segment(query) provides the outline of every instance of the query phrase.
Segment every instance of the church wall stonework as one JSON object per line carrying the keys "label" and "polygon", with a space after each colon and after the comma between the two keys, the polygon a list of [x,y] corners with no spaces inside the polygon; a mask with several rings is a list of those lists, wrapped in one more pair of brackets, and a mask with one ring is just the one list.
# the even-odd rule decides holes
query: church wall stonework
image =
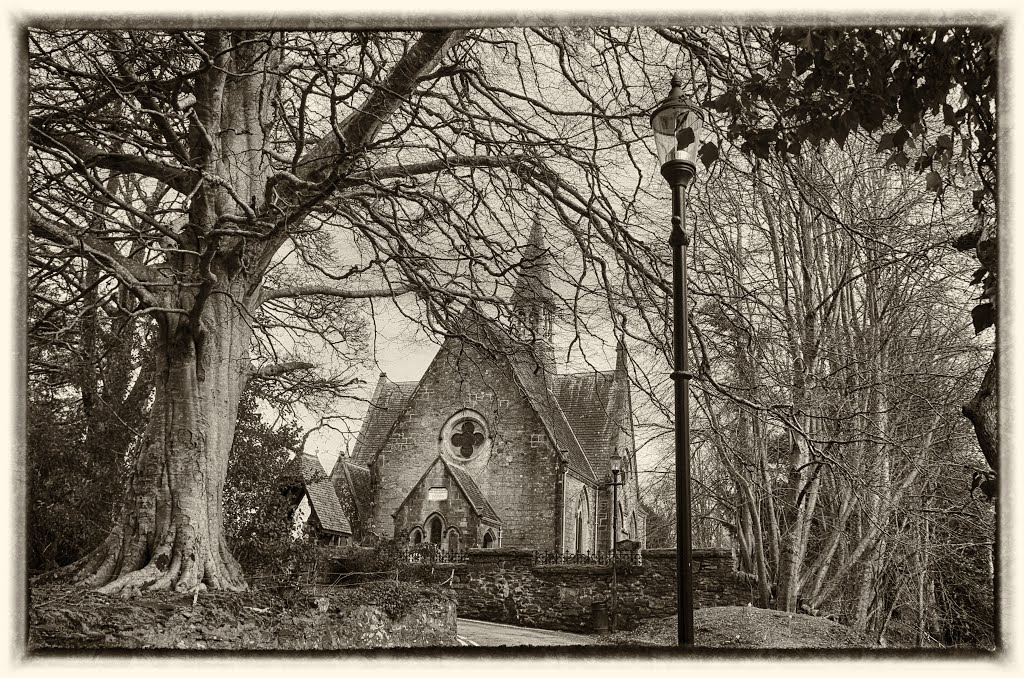
{"label": "church wall stonework", "polygon": [[[463,468],[475,481],[501,520],[501,545],[544,549],[556,549],[561,513],[555,496],[559,470],[559,462],[540,420],[502,362],[483,354],[480,350],[456,340],[449,340],[431,363],[374,465],[373,531],[386,537],[396,536],[393,514],[440,453],[451,465]],[[463,459],[440,434],[452,417],[467,410],[483,420],[489,439],[470,459]],[[407,528],[414,519],[411,515],[402,519]]]}

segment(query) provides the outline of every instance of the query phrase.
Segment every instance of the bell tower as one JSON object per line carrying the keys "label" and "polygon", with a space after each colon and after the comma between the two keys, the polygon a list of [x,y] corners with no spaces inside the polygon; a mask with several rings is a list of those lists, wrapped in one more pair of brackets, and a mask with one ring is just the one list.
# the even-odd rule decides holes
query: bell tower
{"label": "bell tower", "polygon": [[531,345],[533,354],[538,363],[538,367],[549,373],[554,374],[553,331],[553,320],[555,308],[554,297],[551,287],[551,270],[553,259],[546,242],[539,210],[534,219],[527,244],[524,248],[520,265],[521,273],[513,291],[511,302],[517,337],[520,341]]}

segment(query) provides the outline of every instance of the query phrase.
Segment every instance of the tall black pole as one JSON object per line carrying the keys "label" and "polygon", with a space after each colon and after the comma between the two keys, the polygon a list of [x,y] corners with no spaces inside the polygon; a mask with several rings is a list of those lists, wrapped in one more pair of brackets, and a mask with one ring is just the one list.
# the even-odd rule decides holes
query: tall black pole
{"label": "tall black pole", "polygon": [[673,271],[673,330],[674,352],[673,377],[675,396],[675,438],[677,537],[677,636],[680,647],[692,647],[694,639],[693,604],[692,535],[690,485],[689,414],[688,391],[692,375],[689,371],[686,335],[687,303],[687,289],[686,255],[689,241],[685,231],[685,189],[695,171],[689,162],[675,160],[662,165],[662,173],[672,188],[672,227],[669,242],[672,249]]}
{"label": "tall black pole", "polygon": [[617,516],[618,512],[617,495],[618,482],[617,484],[618,470],[612,470],[613,480],[613,502],[612,511],[613,515],[612,538],[612,550],[613,554],[612,563],[612,594],[611,599],[612,603],[611,626],[611,632],[617,631]]}

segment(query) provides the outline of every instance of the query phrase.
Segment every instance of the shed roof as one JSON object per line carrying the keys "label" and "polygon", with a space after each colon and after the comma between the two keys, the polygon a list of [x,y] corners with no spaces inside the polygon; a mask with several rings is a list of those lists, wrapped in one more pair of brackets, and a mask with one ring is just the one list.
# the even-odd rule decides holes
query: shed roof
{"label": "shed roof", "polygon": [[299,456],[300,467],[305,488],[312,510],[323,531],[344,535],[351,535],[352,531],[350,523],[344,512],[334,487],[317,457],[304,453]]}

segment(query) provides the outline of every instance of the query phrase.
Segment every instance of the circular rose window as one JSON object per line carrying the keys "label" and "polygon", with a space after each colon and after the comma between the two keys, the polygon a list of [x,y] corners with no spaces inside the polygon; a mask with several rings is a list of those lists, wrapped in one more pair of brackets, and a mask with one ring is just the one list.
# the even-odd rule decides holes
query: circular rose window
{"label": "circular rose window", "polygon": [[438,437],[439,450],[450,462],[461,463],[481,459],[487,457],[492,443],[492,436],[487,421],[479,412],[466,408],[453,413],[442,427]]}
{"label": "circular rose window", "polygon": [[449,441],[452,451],[460,457],[468,459],[485,443],[485,436],[479,423],[471,419],[465,419],[454,426]]}

